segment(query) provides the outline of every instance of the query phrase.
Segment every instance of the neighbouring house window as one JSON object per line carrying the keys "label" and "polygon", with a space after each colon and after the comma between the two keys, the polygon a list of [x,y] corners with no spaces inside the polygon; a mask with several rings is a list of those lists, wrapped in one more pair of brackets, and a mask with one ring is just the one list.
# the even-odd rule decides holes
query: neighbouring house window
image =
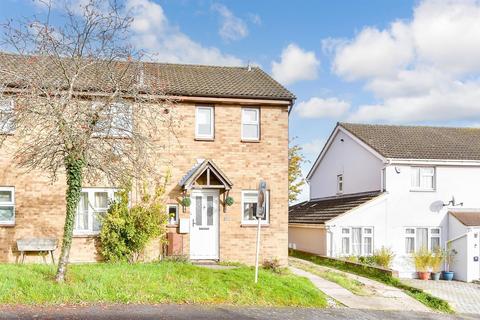
{"label": "neighbouring house window", "polygon": [[348,228],[342,228],[342,250],[341,248],[342,255],[349,255],[350,253],[350,229]]}
{"label": "neighbouring house window", "polygon": [[214,139],[214,108],[209,106],[196,106],[195,125],[195,137],[202,139]]}
{"label": "neighbouring house window", "polygon": [[341,233],[341,255],[354,255],[359,256],[364,255],[364,256],[373,254],[373,239],[374,231],[372,227],[343,227]]}
{"label": "neighbouring house window", "polygon": [[171,226],[172,225],[178,224],[178,205],[176,204],[168,204],[167,207],[168,218],[168,222]]}
{"label": "neighbouring house window", "polygon": [[111,202],[115,199],[115,195],[116,189],[110,188],[82,188],[79,204],[78,204],[74,227],[74,234],[80,235],[99,234],[101,227],[101,217],[105,215]]}
{"label": "neighbouring house window", "polygon": [[[254,216],[257,209],[258,191],[253,190],[251,191],[242,191],[242,224],[256,224],[257,220]],[[269,221],[269,193],[267,190],[266,195],[266,213],[262,220],[261,224],[267,224]]]}
{"label": "neighbouring house window", "polygon": [[339,174],[341,175],[337,175],[337,193],[343,193],[343,174]]}
{"label": "neighbouring house window", "polygon": [[95,136],[99,137],[120,138],[132,137],[133,127],[133,111],[131,105],[122,103],[115,103],[107,107],[102,102],[95,102],[93,105],[94,110],[99,109],[99,119],[95,127]]}
{"label": "neighbouring house window", "polygon": [[14,104],[13,100],[0,100],[0,134],[8,134],[13,133],[15,128],[14,115]]}
{"label": "neighbouring house window", "polygon": [[410,254],[423,248],[425,249],[432,250],[432,251],[440,247],[441,229],[437,227],[419,227],[417,228],[409,227],[405,229],[405,253]]}
{"label": "neighbouring house window", "polygon": [[417,190],[434,190],[435,186],[435,169],[431,167],[411,167],[411,185],[412,189]]}
{"label": "neighbouring house window", "polygon": [[15,192],[14,187],[0,187],[0,225],[13,225],[15,222]]}
{"label": "neighbouring house window", "polygon": [[242,123],[241,136],[242,140],[253,141],[258,141],[260,138],[260,122],[259,120],[260,116],[260,112],[258,108],[242,108]]}

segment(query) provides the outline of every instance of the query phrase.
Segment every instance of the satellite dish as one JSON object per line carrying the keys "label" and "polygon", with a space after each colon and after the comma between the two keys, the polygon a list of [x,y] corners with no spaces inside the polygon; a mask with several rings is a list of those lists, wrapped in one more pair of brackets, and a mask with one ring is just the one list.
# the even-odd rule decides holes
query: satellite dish
{"label": "satellite dish", "polygon": [[432,202],[430,206],[430,211],[435,212],[440,212],[444,206],[444,205],[443,201],[438,200],[433,202]]}

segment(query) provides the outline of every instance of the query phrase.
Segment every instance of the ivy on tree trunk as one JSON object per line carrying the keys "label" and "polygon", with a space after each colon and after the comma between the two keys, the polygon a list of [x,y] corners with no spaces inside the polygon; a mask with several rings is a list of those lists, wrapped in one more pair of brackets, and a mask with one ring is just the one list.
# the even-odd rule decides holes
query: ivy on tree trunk
{"label": "ivy on tree trunk", "polygon": [[80,197],[82,185],[82,173],[84,165],[84,161],[81,157],[69,156],[65,160],[66,176],[67,180],[66,203],[66,213],[63,238],[62,243],[61,252],[58,265],[57,273],[55,278],[57,282],[63,282],[66,274],[69,260],[69,255],[71,247],[74,223],[77,208]]}

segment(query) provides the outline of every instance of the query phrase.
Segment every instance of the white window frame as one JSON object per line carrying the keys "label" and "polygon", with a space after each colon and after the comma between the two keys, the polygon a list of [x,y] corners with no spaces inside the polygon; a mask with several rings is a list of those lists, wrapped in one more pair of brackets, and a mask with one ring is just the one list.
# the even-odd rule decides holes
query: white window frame
{"label": "white window frame", "polygon": [[[406,243],[406,239],[409,238],[413,238],[414,248],[414,252],[418,251],[417,250],[417,245],[416,241],[417,229],[424,228],[428,229],[427,236],[427,248],[430,252],[432,249],[432,238],[438,238],[439,242],[440,248],[442,247],[441,243],[442,229],[441,227],[421,226],[416,226],[414,227],[410,226],[408,227],[404,227],[404,245],[405,249],[404,250],[405,254],[412,254],[412,252],[407,252]],[[407,229],[413,229],[415,233],[407,233]],[[432,233],[432,230],[438,230],[438,233]]]}
{"label": "white window frame", "polygon": [[338,174],[337,177],[337,194],[343,194],[344,190],[344,181],[343,174]]}
{"label": "white window frame", "polygon": [[[1,99],[0,102],[0,134],[13,134],[15,130],[15,122],[13,117],[14,111],[14,100],[12,99]],[[4,113],[6,116],[6,123],[2,123]]]}
{"label": "white window frame", "polygon": [[[258,190],[242,190],[241,195],[242,199],[241,200],[241,224],[244,225],[257,225],[258,223],[259,222],[255,219],[251,220],[245,220],[244,217],[244,205],[246,202],[245,195],[249,193],[254,193],[258,196]],[[261,222],[262,225],[268,225],[269,223],[270,216],[269,211],[269,207],[270,193],[268,189],[266,192],[266,212],[265,219],[262,219]],[[249,201],[248,203],[254,203],[250,201]]]}
{"label": "white window frame", "polygon": [[[410,170],[411,170],[411,190],[414,191],[435,191],[436,189],[436,168],[434,167],[416,166],[412,166]],[[422,177],[427,177],[425,176],[432,177],[432,187],[430,187],[422,186]],[[414,185],[413,182],[413,173],[417,174],[418,171],[418,185]],[[427,169],[432,170],[432,174],[426,172]]]}
{"label": "white window frame", "polygon": [[[346,256],[353,255],[353,235],[352,228],[361,228],[360,251],[360,256],[369,256],[373,255],[375,250],[374,239],[374,226],[351,226],[347,227],[343,226],[340,229],[341,236],[340,249],[341,255]],[[367,254],[364,245],[365,245],[364,238],[371,238],[371,252]],[[343,249],[343,238],[349,238],[349,244],[348,253],[345,253]],[[371,234],[366,234],[365,229],[371,229]],[[343,231],[348,230],[348,233]]]}
{"label": "white window frame", "polygon": [[[179,205],[177,204],[167,204],[167,209],[166,207],[168,220],[168,225],[177,225],[179,220]],[[174,219],[173,220],[170,216],[170,208],[175,208],[176,211],[176,215]]]}
{"label": "white window frame", "polygon": [[[106,192],[108,195],[108,201],[109,203],[115,200],[115,193],[119,190],[116,188],[89,187],[87,188],[82,188],[81,193],[87,193],[88,201],[88,208],[87,229],[76,229],[76,218],[75,216],[73,235],[77,236],[81,236],[98,235],[100,232],[100,230],[96,231],[93,230],[93,220],[94,214],[97,214],[93,205],[94,201],[94,196],[96,192]],[[77,207],[77,214],[79,209],[78,204]]]}
{"label": "white window frame", "polygon": [[[113,113],[110,119],[104,119],[110,121],[108,128],[102,128],[105,130],[99,130],[94,132],[94,137],[105,138],[128,138],[132,136],[133,126],[133,105],[121,102],[112,103],[112,104],[106,108],[105,112],[109,113]],[[118,112],[118,105],[122,108],[128,109],[128,115],[130,118],[129,128],[125,128],[115,116]],[[104,102],[97,101],[92,104],[92,107],[95,111],[95,107],[104,105]],[[106,115],[107,118],[111,115]]]}
{"label": "white window frame", "polygon": [[[242,108],[241,123],[241,140],[244,141],[259,141],[260,139],[261,132],[260,123],[260,108]],[[256,125],[257,127],[257,131],[258,135],[256,138],[246,137],[244,135],[244,125]],[[255,111],[257,115],[256,119],[258,120],[256,121],[247,121],[245,118],[245,111]]]}
{"label": "white window frame", "polygon": [[[212,106],[196,106],[195,109],[195,138],[198,139],[205,139],[212,140],[214,139],[215,121],[215,116],[214,107]],[[199,131],[199,122],[198,124],[199,115],[198,117],[199,110],[210,110],[210,134],[200,134]]]}
{"label": "white window frame", "polygon": [[11,192],[12,198],[10,202],[0,202],[0,207],[13,207],[13,213],[12,220],[0,220],[0,225],[4,225],[2,226],[9,225],[15,225],[16,210],[15,205],[15,187],[0,187],[0,191],[6,191]]}

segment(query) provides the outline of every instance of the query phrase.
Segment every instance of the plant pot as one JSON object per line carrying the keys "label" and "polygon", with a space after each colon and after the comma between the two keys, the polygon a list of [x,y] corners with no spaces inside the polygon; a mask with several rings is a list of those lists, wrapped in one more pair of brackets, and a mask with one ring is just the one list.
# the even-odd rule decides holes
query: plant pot
{"label": "plant pot", "polygon": [[437,281],[440,280],[441,272],[432,272],[431,275],[431,280]]}
{"label": "plant pot", "polygon": [[454,272],[450,271],[443,271],[442,274],[443,280],[449,281],[453,280]]}
{"label": "plant pot", "polygon": [[421,280],[429,280],[430,276],[431,273],[429,272],[418,272],[418,278]]}

